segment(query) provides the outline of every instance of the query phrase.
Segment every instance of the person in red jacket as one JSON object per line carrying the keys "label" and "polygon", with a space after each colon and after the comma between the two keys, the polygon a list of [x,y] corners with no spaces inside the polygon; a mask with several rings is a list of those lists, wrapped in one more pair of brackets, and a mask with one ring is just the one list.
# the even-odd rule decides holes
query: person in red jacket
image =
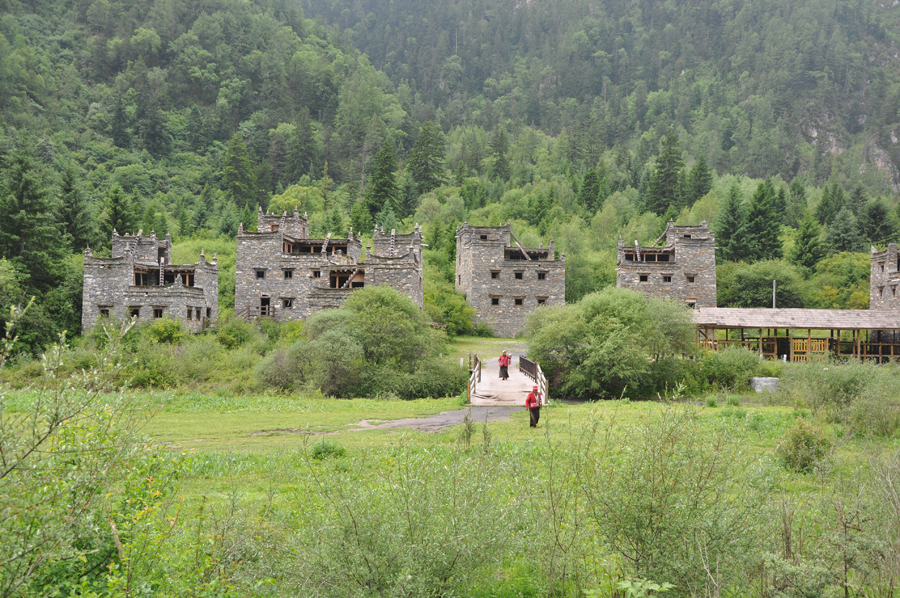
{"label": "person in red jacket", "polygon": [[528,395],[526,399],[525,405],[530,414],[530,427],[536,427],[540,416],[541,399],[538,386],[536,384]]}
{"label": "person in red jacket", "polygon": [[510,356],[504,351],[503,351],[498,361],[499,363],[500,375],[499,377],[503,380],[508,380],[509,378],[508,368],[510,364]]}

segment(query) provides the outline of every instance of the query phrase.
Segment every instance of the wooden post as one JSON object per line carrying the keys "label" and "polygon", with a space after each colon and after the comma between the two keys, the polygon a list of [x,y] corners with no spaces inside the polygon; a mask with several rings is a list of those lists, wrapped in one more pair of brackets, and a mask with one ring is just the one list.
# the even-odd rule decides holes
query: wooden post
{"label": "wooden post", "polygon": [[759,330],[758,349],[759,355],[762,356],[763,352],[763,330],[761,327]]}

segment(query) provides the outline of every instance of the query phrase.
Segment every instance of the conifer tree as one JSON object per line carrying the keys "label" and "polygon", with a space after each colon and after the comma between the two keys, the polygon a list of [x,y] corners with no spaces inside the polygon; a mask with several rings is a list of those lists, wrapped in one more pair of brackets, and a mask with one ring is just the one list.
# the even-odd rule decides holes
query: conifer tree
{"label": "conifer tree", "polygon": [[773,201],[773,210],[777,217],[779,223],[785,223],[787,212],[787,198],[785,190],[783,186],[780,186],[775,195]]}
{"label": "conifer tree", "polygon": [[198,202],[194,209],[193,218],[193,229],[198,230],[204,228],[209,228],[211,225],[211,220],[214,214],[215,205],[212,188],[207,183],[203,188]]}
{"label": "conifer tree", "polygon": [[307,107],[304,106],[300,111],[295,121],[295,131],[288,144],[285,171],[286,179],[291,182],[299,180],[302,175],[311,175],[320,162],[316,132],[313,126],[313,120]]}
{"label": "conifer tree", "polygon": [[826,243],[831,247],[834,252],[850,252],[861,251],[863,248],[863,242],[859,234],[857,222],[849,207],[845,206],[835,216],[827,229],[826,236]]}
{"label": "conifer tree", "polygon": [[230,141],[223,160],[223,189],[238,208],[242,209],[255,198],[256,190],[255,172],[251,158],[240,132],[233,135]]}
{"label": "conifer tree", "polygon": [[381,148],[374,158],[374,171],[365,194],[365,201],[370,214],[374,216],[386,208],[390,208],[392,212],[399,211],[398,190],[396,178],[397,174],[397,166],[392,144],[386,139]]}
{"label": "conifer tree", "polygon": [[854,216],[859,217],[864,206],[868,203],[869,199],[861,184],[857,184],[851,194],[847,203]]}
{"label": "conifer tree", "polygon": [[411,153],[408,167],[421,195],[425,194],[443,184],[445,180],[443,168],[445,148],[445,141],[444,134],[438,126],[431,121],[426,121],[421,127],[417,138]]}
{"label": "conifer tree", "polygon": [[94,221],[87,202],[77,183],[74,169],[70,166],[64,171],[61,183],[61,197],[60,216],[61,222],[70,240],[72,249],[76,251],[82,251],[94,237]]}
{"label": "conifer tree", "polygon": [[219,220],[219,230],[224,236],[233,237],[237,234],[239,222],[239,218],[236,207],[230,201],[221,206],[221,216]]}
{"label": "conifer tree", "polygon": [[417,191],[415,183],[410,173],[408,171],[403,175],[400,191],[400,203],[399,214],[400,218],[405,218],[415,213],[418,206],[419,195]]}
{"label": "conifer tree", "polygon": [[804,218],[808,211],[806,190],[799,178],[794,178],[791,182],[789,187],[788,204],[784,223],[789,226],[798,227],[802,219]]}
{"label": "conifer tree", "polygon": [[495,131],[490,142],[491,152],[491,156],[493,160],[492,171],[492,176],[503,181],[509,181],[511,174],[511,168],[508,157],[509,147],[508,139],[505,131],[503,127],[498,127]]}
{"label": "conifer tree", "polygon": [[896,216],[892,214],[887,206],[880,198],[868,202],[861,208],[858,223],[861,236],[866,241],[873,244],[885,244],[897,241],[898,233],[898,225]]}
{"label": "conifer tree", "polygon": [[351,226],[358,235],[366,234],[370,232],[374,229],[374,222],[366,206],[363,201],[356,201],[352,206],[350,215],[351,221]]}
{"label": "conifer tree", "polygon": [[795,264],[802,267],[811,269],[822,259],[823,253],[820,240],[821,230],[816,218],[808,211],[801,221],[796,241],[791,256],[791,261]]}
{"label": "conifer tree", "polygon": [[782,251],[780,237],[780,224],[774,211],[774,201],[776,193],[770,179],[759,184],[751,200],[746,223],[746,238],[745,242],[747,249],[744,256],[748,262],[763,260],[778,259],[782,257]]}
{"label": "conifer tree", "polygon": [[176,218],[178,226],[178,234],[180,239],[185,239],[189,237],[192,231],[191,228],[191,220],[184,205],[183,199],[179,199],[176,209]]}
{"label": "conifer tree", "polygon": [[716,231],[716,242],[718,249],[716,256],[718,261],[739,261],[743,254],[745,246],[744,229],[746,218],[739,186],[735,181],[728,190],[719,218]]}
{"label": "conifer tree", "polygon": [[688,178],[689,196],[688,200],[685,204],[689,207],[698,200],[706,195],[712,188],[713,178],[713,174],[708,166],[704,155],[700,153],[692,167]]}
{"label": "conifer tree", "polygon": [[679,175],[683,167],[679,142],[675,134],[670,134],[662,140],[660,155],[656,158],[656,164],[648,185],[645,200],[647,210],[657,214],[664,214],[671,205],[680,205],[679,188]]}
{"label": "conifer tree", "polygon": [[100,221],[101,242],[108,247],[111,240],[112,231],[116,230],[119,234],[135,233],[139,227],[138,220],[138,215],[132,199],[129,195],[125,194],[118,185],[113,185],[108,191],[104,199],[102,215]]}
{"label": "conifer tree", "polygon": [[589,214],[593,215],[599,208],[601,188],[601,182],[598,172],[592,167],[586,172],[579,189],[577,196],[577,202],[586,209]]}
{"label": "conifer tree", "polygon": [[10,260],[20,272],[28,274],[28,285],[42,291],[49,289],[59,278],[59,265],[66,253],[66,245],[60,242],[60,228],[57,223],[57,208],[45,188],[40,171],[32,156],[34,152],[30,142],[21,140],[7,157],[0,194],[0,256]]}
{"label": "conifer tree", "polygon": [[398,228],[399,224],[395,214],[390,205],[385,205],[376,217],[375,221],[381,229],[388,232]]}
{"label": "conifer tree", "polygon": [[844,207],[845,201],[845,195],[843,189],[835,180],[830,187],[826,184],[823,190],[823,194],[820,202],[816,210],[816,215],[820,223],[824,225],[829,225],[838,212]]}
{"label": "conifer tree", "polygon": [[258,225],[257,210],[252,209],[250,205],[246,204],[241,212],[240,220],[245,231],[255,231]]}

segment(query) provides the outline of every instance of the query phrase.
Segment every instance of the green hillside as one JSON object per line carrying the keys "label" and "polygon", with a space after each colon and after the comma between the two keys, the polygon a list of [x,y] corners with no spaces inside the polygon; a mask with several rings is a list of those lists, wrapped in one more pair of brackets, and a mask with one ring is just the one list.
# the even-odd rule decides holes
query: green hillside
{"label": "green hillside", "polygon": [[[0,5],[0,311],[36,295],[25,346],[35,352],[62,330],[78,331],[80,319],[80,254],[87,245],[102,255],[112,230],[171,232],[179,255],[193,256],[203,247],[227,255],[240,222],[253,229],[257,206],[308,211],[314,234],[369,231],[374,224],[407,230],[422,223],[429,246],[426,280],[427,314],[461,333],[472,329],[464,301],[453,291],[454,229],[462,222],[498,225],[509,219],[526,245],[550,241],[567,257],[567,299],[572,301],[614,282],[616,238],[652,242],[670,218],[682,223],[710,222],[721,244],[720,305],[746,303],[744,270],[728,263],[751,262],[759,280],[778,272],[794,282],[799,303],[812,307],[866,307],[867,268],[860,251],[896,240],[900,118],[896,8],[858,3],[718,3],[456,2],[338,2],[127,0],[4,2]],[[761,253],[744,247],[741,225],[756,204],[769,206],[762,219],[775,225],[752,233],[776,250]],[[230,259],[224,259],[220,305],[234,306]]]}

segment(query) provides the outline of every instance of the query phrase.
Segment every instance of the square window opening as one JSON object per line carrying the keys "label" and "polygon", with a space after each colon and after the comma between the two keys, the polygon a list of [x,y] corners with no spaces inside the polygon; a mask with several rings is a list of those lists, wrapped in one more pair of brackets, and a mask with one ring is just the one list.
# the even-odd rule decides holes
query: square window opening
{"label": "square window opening", "polygon": [[546,278],[546,273],[542,272],[538,272],[537,275],[537,279],[540,280],[545,280]]}
{"label": "square window opening", "polygon": [[537,304],[540,305],[545,305],[546,303],[546,298],[537,298]]}
{"label": "square window opening", "polygon": [[282,301],[282,307],[286,309],[291,309],[293,306],[293,299],[291,298],[284,298]]}
{"label": "square window opening", "polygon": [[692,275],[688,275],[686,276],[688,284],[689,283],[694,283],[695,281],[695,277]]}
{"label": "square window opening", "polygon": [[670,275],[663,275],[663,282],[666,283],[671,283],[672,281],[672,276]]}
{"label": "square window opening", "polygon": [[130,317],[137,318],[141,317],[140,316],[140,306],[133,306],[129,308],[129,313]]}
{"label": "square window opening", "polygon": [[263,269],[258,269],[256,270],[255,271],[255,278],[258,279],[265,279],[265,270]]}
{"label": "square window opening", "polygon": [[500,298],[498,297],[492,297],[491,300],[491,305],[494,306],[499,306],[500,304]]}
{"label": "square window opening", "polygon": [[293,270],[284,270],[284,279],[292,279],[293,277]]}
{"label": "square window opening", "polygon": [[160,307],[154,307],[153,310],[153,318],[156,319],[162,318],[164,314],[164,308]]}
{"label": "square window opening", "polygon": [[313,270],[312,273],[312,277],[315,278],[321,278],[321,271],[319,270]]}
{"label": "square window opening", "polygon": [[500,272],[498,271],[492,271],[491,274],[491,279],[499,279],[500,277]]}
{"label": "square window opening", "polygon": [[515,272],[514,274],[514,278],[517,280],[522,280],[523,278],[523,272]]}
{"label": "square window opening", "polygon": [[686,303],[690,309],[696,309],[696,302],[690,302],[690,301]]}
{"label": "square window opening", "polygon": [[110,308],[108,307],[101,307],[100,306],[99,311],[101,317],[109,317],[110,315]]}
{"label": "square window opening", "polygon": [[647,274],[642,274],[640,275],[639,276],[639,282],[648,282],[648,278],[649,278]]}
{"label": "square window opening", "polygon": [[480,240],[487,240],[488,238],[488,236],[486,235],[480,235]]}
{"label": "square window opening", "polygon": [[524,299],[522,298],[515,298],[515,305],[518,306],[523,306],[524,304]]}

